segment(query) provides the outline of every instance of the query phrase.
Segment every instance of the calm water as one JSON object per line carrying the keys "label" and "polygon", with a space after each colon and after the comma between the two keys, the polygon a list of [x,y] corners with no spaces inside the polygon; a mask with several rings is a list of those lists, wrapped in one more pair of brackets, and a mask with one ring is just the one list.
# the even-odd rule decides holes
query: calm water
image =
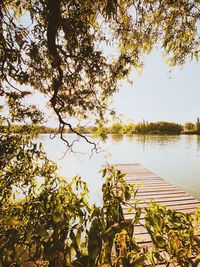
{"label": "calm water", "polygon": [[[107,163],[139,163],[153,171],[160,176],[199,199],[200,199],[200,136],[191,135],[171,136],[149,135],[148,136],[142,135],[127,136],[113,135],[109,136],[106,143],[98,143],[102,150],[100,153],[95,154],[90,158],[91,147],[83,141],[81,141],[75,145],[75,150],[80,153],[72,153],[65,156],[64,155],[66,148],[64,143],[57,137],[51,140],[48,135],[41,135],[39,139],[43,144],[50,158],[57,162],[60,167],[60,174],[70,179],[74,175],[80,175],[88,184],[92,201],[99,203],[101,200],[101,189],[102,179],[98,171]],[[71,140],[75,137],[72,135],[67,136]]]}

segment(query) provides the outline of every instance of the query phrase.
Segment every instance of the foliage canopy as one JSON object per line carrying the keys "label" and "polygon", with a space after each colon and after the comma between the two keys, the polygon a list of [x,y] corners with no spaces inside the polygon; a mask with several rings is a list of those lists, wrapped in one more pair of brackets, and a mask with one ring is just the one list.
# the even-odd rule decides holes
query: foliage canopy
{"label": "foliage canopy", "polygon": [[[16,95],[32,93],[35,89],[47,96],[51,107],[57,115],[61,133],[64,127],[69,127],[72,131],[77,132],[68,121],[71,116],[81,120],[95,118],[100,125],[108,113],[115,114],[109,107],[109,97],[118,90],[118,81],[128,77],[132,68],[141,70],[143,63],[143,54],[150,53],[155,45],[159,44],[165,53],[169,55],[169,63],[173,66],[183,64],[188,59],[198,58],[200,52],[199,47],[200,42],[198,30],[200,2],[196,0],[190,1],[180,0],[176,1],[170,0],[143,1],[121,0],[88,0],[82,1],[72,0],[22,0],[18,1],[2,0],[0,4],[0,66],[1,94],[9,94],[14,90]],[[20,89],[20,85],[24,85],[27,90],[21,93],[13,87]],[[113,47],[116,51],[112,58],[107,55]]]}

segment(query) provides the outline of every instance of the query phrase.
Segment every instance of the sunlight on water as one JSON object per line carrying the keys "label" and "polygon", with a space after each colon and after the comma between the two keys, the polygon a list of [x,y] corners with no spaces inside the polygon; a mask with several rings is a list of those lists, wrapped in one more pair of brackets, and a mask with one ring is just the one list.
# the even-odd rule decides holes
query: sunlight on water
{"label": "sunlight on water", "polygon": [[[101,200],[101,191],[102,179],[99,173],[99,170],[108,163],[139,163],[151,170],[163,178],[181,188],[196,198],[200,199],[200,136],[190,135],[173,136],[165,135],[138,135],[128,136],[110,135],[105,143],[100,142],[99,145],[103,151],[90,157],[91,147],[86,143],[83,140],[76,144],[75,150],[80,152],[68,154],[63,158],[66,148],[62,141],[58,137],[51,140],[48,135],[41,135],[38,141],[42,142],[50,158],[57,162],[60,167],[60,174],[70,179],[74,175],[80,175],[88,184],[92,201],[99,203]],[[73,139],[74,135],[68,135],[69,140]]]}

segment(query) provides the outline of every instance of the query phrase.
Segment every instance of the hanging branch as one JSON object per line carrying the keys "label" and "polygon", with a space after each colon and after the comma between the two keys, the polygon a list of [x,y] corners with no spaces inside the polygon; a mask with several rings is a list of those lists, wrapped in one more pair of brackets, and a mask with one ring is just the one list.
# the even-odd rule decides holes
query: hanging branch
{"label": "hanging branch", "polygon": [[91,141],[84,135],[75,130],[70,123],[67,123],[62,117],[60,110],[62,109],[57,107],[57,106],[59,99],[58,94],[63,84],[63,71],[61,67],[62,60],[58,52],[57,46],[56,43],[56,38],[58,30],[59,27],[62,21],[61,14],[61,4],[60,0],[57,1],[53,0],[48,0],[47,9],[48,7],[48,14],[47,37],[47,45],[51,59],[51,63],[52,69],[54,69],[56,73],[56,77],[53,78],[52,86],[53,92],[53,94],[50,100],[51,105],[54,111],[58,118],[59,122],[59,132],[62,140],[66,142],[68,147],[72,150],[73,145],[76,140],[75,140],[71,143],[68,142],[66,138],[65,139],[63,135],[65,127],[69,128],[71,132],[75,133],[77,136],[82,138],[88,143],[92,145],[94,150],[97,151],[97,147],[95,143]]}

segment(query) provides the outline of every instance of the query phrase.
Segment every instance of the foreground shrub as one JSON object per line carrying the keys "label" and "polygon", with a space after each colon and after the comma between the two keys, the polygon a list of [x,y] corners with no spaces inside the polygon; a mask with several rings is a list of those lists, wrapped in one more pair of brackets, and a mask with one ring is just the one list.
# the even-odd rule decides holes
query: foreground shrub
{"label": "foreground shrub", "polygon": [[[172,211],[162,206],[151,203],[148,207],[141,210],[136,199],[137,188],[133,185],[127,185],[124,179],[125,174],[110,167],[103,170],[102,175],[105,180],[102,188],[103,200],[102,206],[88,205],[88,192],[87,185],[78,177],[74,177],[70,183],[64,178],[57,175],[57,166],[52,162],[48,160],[40,145],[34,144],[27,135],[1,135],[1,143],[4,148],[1,152],[0,159],[1,164],[0,181],[1,202],[0,207],[0,261],[2,266],[115,266],[154,266],[159,262],[176,263],[182,266],[197,266],[200,242],[199,235],[200,211],[193,215]],[[152,239],[152,247],[143,247],[139,246],[134,236],[134,228],[138,224],[146,228]],[[127,205],[134,214],[132,220],[126,220],[122,208]],[[145,213],[145,222],[141,220],[141,215]],[[132,207],[129,203],[132,197]]]}

